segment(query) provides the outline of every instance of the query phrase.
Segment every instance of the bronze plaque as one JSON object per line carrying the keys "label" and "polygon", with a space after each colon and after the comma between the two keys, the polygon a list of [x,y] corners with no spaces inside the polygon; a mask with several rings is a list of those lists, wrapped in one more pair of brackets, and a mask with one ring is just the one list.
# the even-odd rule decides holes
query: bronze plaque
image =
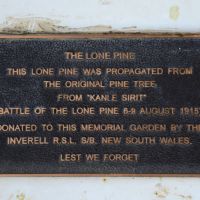
{"label": "bronze plaque", "polygon": [[0,45],[0,174],[39,175],[134,175],[144,176],[152,175],[198,175],[200,171],[200,40],[199,36],[155,35],[70,35],[36,36],[1,36]]}

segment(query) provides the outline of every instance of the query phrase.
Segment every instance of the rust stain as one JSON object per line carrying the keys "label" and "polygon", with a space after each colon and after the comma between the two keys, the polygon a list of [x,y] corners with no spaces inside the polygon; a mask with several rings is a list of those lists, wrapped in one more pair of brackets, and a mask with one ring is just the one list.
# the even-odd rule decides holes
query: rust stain
{"label": "rust stain", "polygon": [[161,185],[163,184],[158,183],[160,184],[156,184],[156,191],[154,193],[155,196],[162,199],[167,197],[169,193],[169,189],[167,187],[163,186]]}
{"label": "rust stain", "polygon": [[171,6],[169,11],[169,15],[170,19],[174,20],[175,22],[179,17],[180,13],[179,8],[179,6],[175,5],[173,6]]}
{"label": "rust stain", "polygon": [[[21,193],[17,194],[15,199],[18,200],[32,200],[30,198],[26,196],[22,191]],[[14,198],[12,198],[13,196],[14,195],[10,196],[9,200],[10,198],[10,200]]]}
{"label": "rust stain", "polygon": [[[179,198],[179,199],[186,200],[192,200],[192,196],[191,195],[183,194],[179,194],[175,192],[170,191],[168,187],[164,186],[160,183],[159,183],[157,184],[156,185],[156,189],[154,193],[155,196],[160,199],[164,199],[167,198],[170,193],[172,194],[170,195],[172,195]],[[177,190],[177,187],[174,187],[174,190]]]}

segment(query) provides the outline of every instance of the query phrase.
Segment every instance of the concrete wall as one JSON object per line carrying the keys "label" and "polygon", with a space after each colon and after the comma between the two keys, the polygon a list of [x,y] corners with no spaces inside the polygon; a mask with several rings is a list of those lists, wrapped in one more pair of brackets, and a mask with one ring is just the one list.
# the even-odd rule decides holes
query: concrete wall
{"label": "concrete wall", "polygon": [[[199,0],[83,0],[22,0],[18,1],[14,0],[0,0],[0,33],[18,34],[27,33],[57,33],[80,32],[182,32],[191,32],[196,33],[200,31],[200,14],[199,10],[200,4]],[[46,199],[51,200],[55,199],[66,200],[144,200],[156,200],[161,199],[168,200],[200,200],[200,178],[127,178],[116,177],[110,178],[99,177],[88,178],[84,177],[80,178],[58,178],[54,177],[44,178],[34,178],[0,177],[0,200],[37,200]]]}
{"label": "concrete wall", "polygon": [[0,6],[1,10],[0,15],[0,32],[5,33],[41,33],[45,32],[50,33],[83,32],[107,32],[111,31],[116,32],[150,32],[200,32],[200,17],[199,10],[200,2],[197,0],[83,0],[55,0],[22,0],[18,1],[14,0],[0,0]]}

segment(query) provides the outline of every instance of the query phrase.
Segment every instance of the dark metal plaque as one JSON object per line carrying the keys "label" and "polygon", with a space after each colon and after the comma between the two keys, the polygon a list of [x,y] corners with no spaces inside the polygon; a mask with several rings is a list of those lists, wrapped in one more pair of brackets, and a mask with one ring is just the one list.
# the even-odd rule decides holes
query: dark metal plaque
{"label": "dark metal plaque", "polygon": [[196,37],[150,37],[130,37],[125,36],[118,37],[87,38],[74,36],[53,38],[49,37],[17,38],[1,38],[0,43],[0,174],[87,175],[196,175],[200,173],[200,39]]}

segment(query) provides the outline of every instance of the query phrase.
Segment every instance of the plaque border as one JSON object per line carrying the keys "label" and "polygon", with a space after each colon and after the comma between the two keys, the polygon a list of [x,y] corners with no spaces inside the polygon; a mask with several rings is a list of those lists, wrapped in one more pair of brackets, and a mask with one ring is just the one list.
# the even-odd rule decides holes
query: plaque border
{"label": "plaque border", "polygon": [[1,34],[0,32],[0,39],[115,39],[120,38],[129,39],[134,38],[132,39],[139,38],[143,39],[146,38],[191,38],[195,39],[196,38],[200,38],[200,33],[174,33],[161,33],[157,32],[153,33],[154,32],[146,33],[111,33],[113,32],[105,33],[83,33],[79,32],[81,33],[72,33],[50,34],[46,33],[44,34]]}
{"label": "plaque border", "polygon": [[[132,39],[159,38],[166,38],[164,39],[170,38],[168,39],[178,38],[199,39],[200,37],[200,33],[181,33],[177,32],[173,33],[163,33],[157,32],[153,33],[122,33],[124,32],[116,33],[111,33],[113,32],[105,33],[84,33],[78,32],[80,33],[69,33],[47,34],[49,33],[41,34],[28,34],[30,33],[22,34],[1,34],[0,32],[0,39],[22,40],[25,39],[45,39],[52,40],[75,39],[128,39]],[[171,174],[161,173],[155,174],[157,173],[150,174],[144,173],[140,174],[134,173],[102,173],[98,174],[94,173],[74,173],[68,174],[70,173],[40,173],[1,173],[0,177],[194,177],[198,178],[200,177],[200,173],[185,173]]]}

